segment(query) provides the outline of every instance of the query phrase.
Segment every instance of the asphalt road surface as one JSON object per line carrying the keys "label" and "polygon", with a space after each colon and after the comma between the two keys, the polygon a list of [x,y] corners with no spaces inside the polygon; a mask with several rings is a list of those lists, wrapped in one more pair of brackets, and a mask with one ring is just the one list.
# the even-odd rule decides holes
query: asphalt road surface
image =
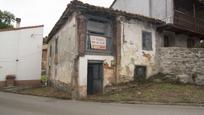
{"label": "asphalt road surface", "polygon": [[123,104],[103,103],[85,102],[73,101],[61,100],[49,98],[30,96],[21,95],[6,93],[0,92],[0,115],[204,115],[204,107],[200,107],[180,106],[175,106],[153,105],[143,105]]}

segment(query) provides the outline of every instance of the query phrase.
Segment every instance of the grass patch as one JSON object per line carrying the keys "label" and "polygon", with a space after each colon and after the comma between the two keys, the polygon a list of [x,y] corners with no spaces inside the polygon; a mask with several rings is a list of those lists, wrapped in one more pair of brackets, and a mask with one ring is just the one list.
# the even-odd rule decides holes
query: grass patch
{"label": "grass patch", "polygon": [[51,97],[63,99],[71,99],[71,95],[68,93],[61,91],[58,90],[54,88],[48,87],[40,87],[42,88],[38,88],[26,89],[18,91],[17,93],[31,95],[38,96]]}
{"label": "grass patch", "polygon": [[179,84],[163,83],[159,83],[149,82],[151,83],[147,83],[136,85],[134,85],[138,83],[131,83],[127,85],[129,86],[117,86],[119,87],[123,87],[123,89],[117,89],[116,87],[116,90],[107,92],[103,95],[96,96],[92,96],[88,97],[89,100],[104,101],[112,101],[116,102],[121,101],[133,101],[152,102],[171,103],[193,103],[204,104],[204,88],[203,86],[185,85]]}

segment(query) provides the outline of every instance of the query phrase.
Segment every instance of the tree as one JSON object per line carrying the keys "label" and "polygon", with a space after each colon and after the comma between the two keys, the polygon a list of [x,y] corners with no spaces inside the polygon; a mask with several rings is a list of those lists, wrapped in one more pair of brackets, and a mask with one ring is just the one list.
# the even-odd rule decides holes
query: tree
{"label": "tree", "polygon": [[1,11],[0,9],[0,29],[14,28],[13,27],[13,25],[11,23],[15,21],[15,17],[14,14],[11,13],[7,11]]}

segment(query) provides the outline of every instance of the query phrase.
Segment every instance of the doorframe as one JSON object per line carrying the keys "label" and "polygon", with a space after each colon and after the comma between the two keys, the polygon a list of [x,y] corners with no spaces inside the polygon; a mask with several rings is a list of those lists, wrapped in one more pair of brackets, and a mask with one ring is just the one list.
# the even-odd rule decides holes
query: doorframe
{"label": "doorframe", "polygon": [[88,60],[87,63],[88,61],[87,66],[87,92],[86,90],[88,96],[88,65],[91,64],[101,64],[102,68],[102,76],[101,74],[102,78],[102,90],[101,88],[102,92],[101,91],[102,95],[104,91],[104,61],[100,60]]}

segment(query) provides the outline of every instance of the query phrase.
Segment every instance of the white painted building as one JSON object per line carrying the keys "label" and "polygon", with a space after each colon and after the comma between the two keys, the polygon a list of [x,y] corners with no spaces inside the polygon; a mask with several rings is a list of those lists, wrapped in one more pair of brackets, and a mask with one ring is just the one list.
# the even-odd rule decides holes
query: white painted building
{"label": "white painted building", "polygon": [[42,48],[43,36],[43,25],[39,25],[41,26],[35,26],[18,28],[5,30],[0,30],[0,86],[5,86],[5,82],[7,74],[8,75],[15,75],[16,77],[16,85],[38,85],[40,84],[41,70]]}

